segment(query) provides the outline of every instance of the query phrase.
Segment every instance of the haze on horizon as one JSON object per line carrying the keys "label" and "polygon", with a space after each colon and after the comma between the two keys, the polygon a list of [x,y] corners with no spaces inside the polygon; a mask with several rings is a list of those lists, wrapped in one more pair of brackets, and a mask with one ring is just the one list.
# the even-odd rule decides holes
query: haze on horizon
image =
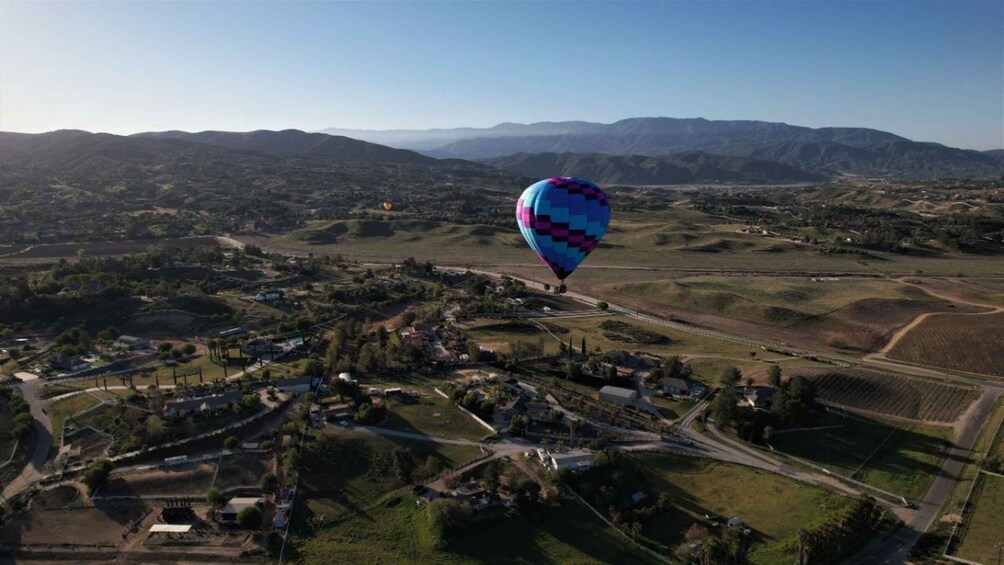
{"label": "haze on horizon", "polygon": [[0,3],[0,131],[38,132],[70,128],[126,134],[152,130],[357,129],[414,129],[493,126],[498,123],[579,120],[605,122],[640,116],[778,121],[810,127],[847,126],[876,128],[917,140],[975,149],[1004,148],[1004,1],[832,2],[480,3]]}

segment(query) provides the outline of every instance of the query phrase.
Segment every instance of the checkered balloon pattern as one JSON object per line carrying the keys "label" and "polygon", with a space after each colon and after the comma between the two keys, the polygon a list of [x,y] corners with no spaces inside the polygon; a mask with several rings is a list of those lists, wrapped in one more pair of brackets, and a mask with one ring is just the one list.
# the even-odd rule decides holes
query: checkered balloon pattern
{"label": "checkered balloon pattern", "polygon": [[570,177],[556,177],[537,182],[526,189],[518,200],[516,214],[520,230],[529,245],[560,280],[565,280],[598,244],[606,232],[611,212],[607,196],[598,186],[586,180]]}

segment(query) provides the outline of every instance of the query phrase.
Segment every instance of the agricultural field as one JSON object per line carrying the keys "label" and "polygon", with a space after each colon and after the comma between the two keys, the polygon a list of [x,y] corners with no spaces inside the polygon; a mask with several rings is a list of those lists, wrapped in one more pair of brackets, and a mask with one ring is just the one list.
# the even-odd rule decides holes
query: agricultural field
{"label": "agricultural field", "polygon": [[892,359],[962,371],[1004,377],[1004,312],[981,315],[943,314],[929,317],[903,336],[886,355]]}
{"label": "agricultural field", "polygon": [[998,545],[1004,542],[1004,533],[1001,526],[1004,521],[1004,478],[982,473],[978,479],[970,504],[974,506],[964,527],[960,529],[960,539],[956,543],[954,556],[971,561],[988,565],[996,563],[1000,555]]}
{"label": "agricultural field", "polygon": [[61,486],[43,492],[27,509],[6,522],[0,531],[0,543],[15,545],[50,545],[57,539],[62,547],[79,546],[92,550],[98,548],[113,548],[120,544],[131,523],[145,515],[147,507],[141,503],[92,503],[83,501],[83,495],[73,487]]}
{"label": "agricultural field", "polygon": [[472,522],[457,532],[442,532],[433,525],[426,506],[417,504],[411,495],[393,492],[365,509],[333,524],[310,531],[310,538],[297,536],[294,540],[295,553],[304,564],[327,564],[335,554],[344,562],[459,565],[464,564],[509,564],[578,563],[582,564],[626,562],[642,564],[659,563],[654,558],[632,547],[627,540],[601,521],[579,502],[567,498],[529,515],[508,517],[496,512],[485,518],[475,517]]}
{"label": "agricultural field", "polygon": [[638,454],[633,456],[642,464],[648,484],[657,492],[666,492],[672,501],[673,511],[647,525],[643,532],[646,537],[671,547],[682,543],[684,534],[692,523],[705,523],[704,514],[713,513],[728,518],[738,516],[755,534],[756,540],[750,561],[755,565],[787,565],[795,561],[794,537],[800,528],[810,527],[822,521],[829,514],[837,512],[849,505],[850,499],[762,470],[704,459],[664,454]]}
{"label": "agricultural field", "polygon": [[[1001,259],[993,256],[934,253],[901,254],[864,250],[852,253],[824,253],[816,246],[795,242],[785,236],[765,236],[740,232],[742,225],[685,207],[674,207],[671,212],[615,212],[608,233],[587,264],[573,278],[573,285],[582,280],[581,273],[599,269],[623,269],[621,281],[630,281],[631,272],[641,265],[648,269],[738,270],[772,272],[776,271],[887,274],[907,275],[919,271],[931,275],[956,276],[998,275],[1001,271]],[[307,226],[280,234],[235,236],[240,240],[269,251],[339,255],[356,260],[396,262],[409,257],[442,265],[466,265],[496,268],[511,272],[521,271],[542,282],[553,282],[553,277],[526,246],[515,227],[455,224],[417,219],[394,219],[389,215],[386,220],[347,220],[310,222]],[[509,196],[513,208],[517,196]]]}
{"label": "agricultural field", "polygon": [[0,262],[16,264],[47,261],[51,262],[58,259],[76,260],[82,250],[84,256],[114,256],[141,253],[156,244],[182,248],[219,245],[213,236],[194,237],[163,239],[154,241],[148,240],[80,242],[6,246],[0,247]]}
{"label": "agricultural field", "polygon": [[832,368],[794,368],[785,371],[788,376],[805,376],[816,384],[818,397],[823,401],[848,409],[868,412],[877,415],[943,424],[950,424],[956,421],[979,396],[979,390],[975,388],[897,376],[860,369]]}
{"label": "agricultural field", "polygon": [[831,412],[816,422],[818,429],[776,432],[770,439],[771,445],[779,451],[824,467],[837,474],[849,477],[910,500],[919,500],[927,491],[933,479],[940,471],[940,464],[951,445],[951,429],[845,416]]}
{"label": "agricultural field", "polygon": [[931,302],[935,299],[914,288],[887,279],[856,277],[850,277],[833,280],[814,281],[811,277],[785,277],[687,276],[674,279],[634,283],[611,283],[604,286],[604,290],[680,309],[712,314],[769,325],[787,326],[816,316],[825,315],[865,299],[910,300]]}

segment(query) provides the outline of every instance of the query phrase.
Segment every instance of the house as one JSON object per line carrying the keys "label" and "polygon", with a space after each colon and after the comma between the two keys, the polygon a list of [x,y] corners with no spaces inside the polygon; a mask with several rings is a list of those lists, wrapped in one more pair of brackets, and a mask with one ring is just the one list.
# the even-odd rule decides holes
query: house
{"label": "house", "polygon": [[310,376],[303,375],[305,376],[294,377],[290,377],[277,381],[274,386],[278,390],[289,393],[300,393],[309,392],[312,387],[312,380]]}
{"label": "house", "polygon": [[230,390],[221,394],[192,398],[186,398],[167,403],[165,407],[165,415],[170,418],[177,418],[192,414],[215,414],[238,404],[242,401],[243,397],[241,390]]}
{"label": "house", "polygon": [[121,335],[115,340],[114,345],[117,348],[127,350],[132,350],[145,349],[150,347],[152,343],[148,339],[135,336]]}
{"label": "house", "polygon": [[682,378],[664,377],[658,380],[658,384],[664,394],[669,395],[680,396],[689,394],[690,387],[688,382]]}
{"label": "house", "polygon": [[748,387],[742,390],[743,400],[753,408],[761,409],[765,409],[770,407],[775,391],[772,387]]}
{"label": "house", "polygon": [[260,509],[264,509],[265,497],[237,497],[229,500],[223,508],[220,515],[223,522],[235,522],[239,513],[243,510],[250,507],[256,507]]}
{"label": "house", "polygon": [[599,392],[599,400],[624,405],[632,405],[637,398],[638,394],[635,390],[612,386],[607,385],[601,388]]}
{"label": "house", "polygon": [[323,408],[323,414],[325,418],[332,419],[350,418],[354,413],[354,405],[350,403],[342,403],[338,404],[328,405]]}
{"label": "house", "polygon": [[268,290],[257,293],[253,299],[257,302],[267,302],[274,301],[282,299],[284,295],[282,290]]}
{"label": "house", "polygon": [[89,364],[78,357],[60,354],[57,354],[50,358],[49,365],[54,369],[72,372],[79,371],[86,369],[90,366]]}
{"label": "house", "polygon": [[262,357],[269,356],[273,358],[285,353],[281,345],[274,343],[272,338],[260,337],[249,341],[241,347],[243,353],[251,357]]}

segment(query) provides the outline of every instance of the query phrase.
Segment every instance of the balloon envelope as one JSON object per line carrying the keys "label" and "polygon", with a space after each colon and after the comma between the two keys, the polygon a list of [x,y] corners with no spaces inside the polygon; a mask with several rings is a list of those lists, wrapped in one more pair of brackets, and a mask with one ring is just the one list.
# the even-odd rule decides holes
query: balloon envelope
{"label": "balloon envelope", "polygon": [[386,211],[390,211],[393,207],[393,206],[392,202],[388,201],[384,201],[386,202],[383,202],[382,206]]}
{"label": "balloon envelope", "polygon": [[529,245],[560,280],[565,280],[597,245],[606,232],[610,217],[610,207],[606,194],[596,185],[583,179],[568,177],[556,177],[537,182],[527,188],[518,200],[516,214],[521,233]]}

